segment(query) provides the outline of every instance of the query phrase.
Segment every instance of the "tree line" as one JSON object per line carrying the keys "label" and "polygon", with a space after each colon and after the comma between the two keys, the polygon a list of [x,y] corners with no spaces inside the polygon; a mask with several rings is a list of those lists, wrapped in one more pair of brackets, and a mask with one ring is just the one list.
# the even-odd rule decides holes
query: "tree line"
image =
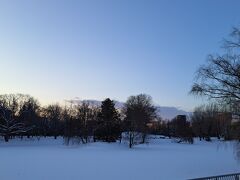
{"label": "tree line", "polygon": [[161,119],[155,122],[151,130],[151,134],[157,134],[167,136],[170,138],[175,138],[177,142],[186,142],[193,143],[193,137],[197,137],[201,140],[211,141],[211,139],[215,137],[215,138],[225,140],[240,140],[240,121],[239,116],[236,116],[236,119],[234,119],[234,114],[225,107],[216,103],[210,103],[208,104],[199,106],[195,108],[192,114],[188,118],[184,115],[180,115],[170,121],[162,120]]}
{"label": "tree line", "polygon": [[41,107],[38,101],[34,98],[28,95],[18,94],[7,94],[3,95],[0,95],[0,134],[6,142],[17,136],[22,137],[26,136],[29,137],[33,136],[42,137],[53,136],[55,139],[59,136],[63,136],[66,144],[72,142],[87,143],[91,141],[99,141],[112,142],[121,141],[123,138],[129,142],[129,147],[139,143],[145,143],[148,132],[148,123],[152,121],[157,117],[154,105],[150,96],[143,94],[129,97],[123,109],[116,109],[114,101],[108,98],[102,101],[101,107],[96,106],[83,101],[83,102],[77,104],[73,103],[63,106],[56,104]]}
{"label": "tree line", "polygon": [[224,110],[215,104],[204,105],[196,108],[190,117],[184,115],[180,115],[171,120],[163,120],[156,111],[156,108],[153,103],[151,96],[144,94],[129,97],[123,108],[117,109],[113,100],[108,98],[103,101],[100,107],[83,100],[81,103],[70,103],[64,106],[58,104],[54,104],[42,107],[36,99],[28,95],[18,94],[6,94],[0,96],[0,134],[6,142],[15,137],[47,137],[51,136],[56,139],[60,136],[64,138],[65,144],[76,143],[80,143],[85,144],[91,142],[102,141],[106,142],[127,141],[130,148],[137,144],[146,143],[148,134],[155,134],[162,135],[166,137],[172,138],[178,143],[182,142],[193,143],[193,138],[198,136],[200,140],[204,139],[208,141],[213,137],[221,138],[227,140],[234,139],[238,139],[239,135],[238,130],[240,126],[238,123],[232,124],[232,114],[224,108]]}

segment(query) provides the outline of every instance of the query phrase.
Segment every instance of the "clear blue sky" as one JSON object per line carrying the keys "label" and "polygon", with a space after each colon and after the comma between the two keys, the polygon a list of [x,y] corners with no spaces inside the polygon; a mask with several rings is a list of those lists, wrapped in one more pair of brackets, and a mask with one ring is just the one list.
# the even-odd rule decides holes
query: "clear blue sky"
{"label": "clear blue sky", "polygon": [[236,0],[144,0],[87,0],[83,1],[79,0],[0,0],[0,93],[14,93],[18,92],[30,94],[37,98],[44,104],[78,97],[82,99],[94,99],[101,100],[107,97],[122,101],[126,100],[128,96],[140,93],[146,93],[151,95],[156,103],[167,106],[176,106],[186,110],[190,110],[202,101],[188,94],[193,82],[194,73],[199,66],[204,63],[208,54],[219,52],[222,39],[228,36],[232,27],[240,25],[240,1]]}

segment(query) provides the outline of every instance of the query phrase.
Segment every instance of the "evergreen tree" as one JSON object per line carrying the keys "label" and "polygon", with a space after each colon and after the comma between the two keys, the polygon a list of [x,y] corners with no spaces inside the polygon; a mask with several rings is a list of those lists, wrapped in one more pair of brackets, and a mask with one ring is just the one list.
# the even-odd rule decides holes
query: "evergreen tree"
{"label": "evergreen tree", "polygon": [[115,106],[114,102],[108,98],[107,99],[103,101],[101,106],[101,110],[98,115],[98,126],[95,132],[95,138],[99,140],[102,140],[108,142],[115,142],[121,135],[120,118],[119,114],[116,109]]}

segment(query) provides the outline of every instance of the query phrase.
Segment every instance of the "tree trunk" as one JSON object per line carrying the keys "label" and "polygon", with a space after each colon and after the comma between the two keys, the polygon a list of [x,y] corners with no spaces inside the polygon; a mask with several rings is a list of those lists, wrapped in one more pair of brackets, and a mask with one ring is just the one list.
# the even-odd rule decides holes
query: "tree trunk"
{"label": "tree trunk", "polygon": [[144,144],[146,139],[146,134],[144,132],[142,135],[142,140],[141,144]]}
{"label": "tree trunk", "polygon": [[6,135],[4,137],[5,142],[8,142],[9,141],[9,137],[10,136]]}
{"label": "tree trunk", "polygon": [[130,131],[129,140],[129,148],[132,148],[133,144],[133,136],[131,132]]}

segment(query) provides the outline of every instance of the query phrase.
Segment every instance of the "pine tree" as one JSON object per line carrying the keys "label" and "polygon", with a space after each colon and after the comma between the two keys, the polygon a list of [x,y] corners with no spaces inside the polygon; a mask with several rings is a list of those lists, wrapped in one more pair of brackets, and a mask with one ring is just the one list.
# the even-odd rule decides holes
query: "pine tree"
{"label": "pine tree", "polygon": [[98,126],[95,132],[95,138],[99,140],[102,140],[108,142],[115,142],[121,135],[121,126],[120,128],[121,123],[119,114],[116,109],[115,106],[114,102],[108,98],[102,102],[100,114],[99,112],[98,117]]}

